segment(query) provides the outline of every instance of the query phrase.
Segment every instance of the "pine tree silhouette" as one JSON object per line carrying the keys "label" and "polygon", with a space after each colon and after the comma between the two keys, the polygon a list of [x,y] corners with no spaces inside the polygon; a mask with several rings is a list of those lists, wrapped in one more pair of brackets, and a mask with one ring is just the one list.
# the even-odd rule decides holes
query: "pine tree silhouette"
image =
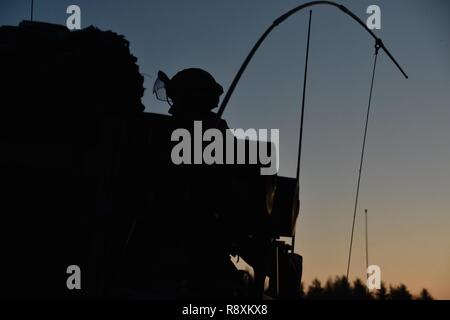
{"label": "pine tree silhouette", "polygon": [[[315,300],[413,300],[413,296],[405,284],[401,284],[397,286],[390,285],[388,290],[385,283],[381,281],[381,286],[379,290],[369,291],[364,283],[365,282],[358,278],[351,285],[345,276],[337,276],[333,281],[330,277],[322,288],[321,282],[317,278],[313,280],[312,284],[308,287],[308,290],[305,294],[303,282],[301,285],[299,296],[300,299]],[[433,298],[427,289],[423,288],[416,300],[433,300]]]}
{"label": "pine tree silhouette", "polygon": [[424,289],[421,290],[418,300],[423,300],[427,301],[435,299],[431,296],[431,295],[428,290],[424,288]]}

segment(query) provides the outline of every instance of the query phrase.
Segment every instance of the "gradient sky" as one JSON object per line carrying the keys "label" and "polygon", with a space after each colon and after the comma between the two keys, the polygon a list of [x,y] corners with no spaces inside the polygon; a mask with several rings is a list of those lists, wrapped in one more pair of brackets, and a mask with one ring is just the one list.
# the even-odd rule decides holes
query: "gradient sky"
{"label": "gradient sky", "polygon": [[[367,16],[366,9],[371,4],[380,5],[382,12],[382,29],[376,32],[411,77],[406,81],[384,53],[380,55],[375,84],[373,106],[367,141],[366,160],[361,183],[360,204],[356,224],[351,277],[365,278],[364,233],[363,209],[369,209],[370,263],[381,266],[383,282],[395,284],[404,283],[415,293],[426,286],[436,298],[450,299],[450,20],[450,2],[445,0],[339,1],[364,20]],[[298,224],[296,250],[304,256],[304,282],[308,285],[315,276],[324,281],[331,276],[345,274],[362,137],[374,50],[372,38],[351,19],[335,8],[320,6],[313,9],[310,67],[305,122],[301,185],[301,215]],[[215,0],[114,1],[60,0],[35,0],[35,20],[65,24],[67,5],[78,4],[81,8],[83,28],[92,25],[124,34],[130,42],[133,54],[138,57],[141,71],[153,77],[145,79],[147,90],[144,100],[148,112],[167,113],[167,105],[155,100],[151,92],[155,74],[160,69],[171,75],[186,67],[199,67],[209,70],[226,89],[244,58],[262,32],[279,15],[303,2],[298,0],[219,1]],[[290,19],[272,33],[255,57],[239,85],[224,115],[232,128],[279,128],[281,143],[281,175],[294,176],[299,125],[299,106],[303,75],[307,14],[306,10]],[[21,20],[29,18],[29,0],[2,0],[0,4],[0,24],[17,25]]]}

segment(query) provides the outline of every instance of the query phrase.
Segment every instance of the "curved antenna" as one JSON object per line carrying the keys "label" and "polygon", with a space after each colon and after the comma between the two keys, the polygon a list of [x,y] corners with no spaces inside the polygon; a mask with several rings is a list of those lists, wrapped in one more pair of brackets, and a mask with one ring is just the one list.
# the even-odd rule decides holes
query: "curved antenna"
{"label": "curved antenna", "polygon": [[222,102],[216,117],[221,118],[230,99],[239,81],[251,60],[258,49],[273,29],[294,14],[308,7],[319,5],[329,5],[337,8],[355,20],[359,24],[373,37],[380,47],[389,57],[406,79],[408,79],[407,75],[383,43],[381,39],[376,36],[373,31],[369,29],[363,21],[348,9],[344,6],[331,1],[312,1],[299,6],[278,17],[266,31],[262,35],[251,50],[241,66],[229,88]]}

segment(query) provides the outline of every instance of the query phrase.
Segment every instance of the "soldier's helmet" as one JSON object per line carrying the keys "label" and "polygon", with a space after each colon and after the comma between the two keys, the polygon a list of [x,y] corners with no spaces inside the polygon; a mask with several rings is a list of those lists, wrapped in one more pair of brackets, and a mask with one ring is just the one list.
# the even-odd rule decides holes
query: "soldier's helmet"
{"label": "soldier's helmet", "polygon": [[195,114],[209,112],[218,106],[219,100],[224,91],[221,85],[217,83],[213,76],[205,70],[194,68],[189,68],[179,72],[170,79],[164,72],[158,71],[158,78],[155,83],[153,90],[159,100],[166,101],[172,106],[168,112],[172,114],[181,113],[191,113]]}

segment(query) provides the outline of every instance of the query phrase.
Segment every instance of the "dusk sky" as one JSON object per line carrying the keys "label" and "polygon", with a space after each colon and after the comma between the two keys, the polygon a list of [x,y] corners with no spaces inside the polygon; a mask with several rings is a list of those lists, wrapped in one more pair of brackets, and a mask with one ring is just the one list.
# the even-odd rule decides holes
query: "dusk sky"
{"label": "dusk sky", "polygon": [[[382,51],[379,57],[367,142],[366,157],[361,183],[360,200],[355,229],[354,248],[350,276],[365,279],[364,222],[364,208],[369,210],[370,263],[381,266],[382,281],[396,285],[404,282],[414,294],[427,287],[435,298],[450,299],[450,0],[340,1],[345,5],[365,22],[367,6],[375,4],[381,7],[381,30],[375,31],[411,78],[407,81]],[[304,257],[303,280],[307,287],[316,276],[323,282],[329,277],[345,274],[356,186],[374,50],[374,42],[367,32],[353,20],[335,8],[317,5],[313,10],[308,88],[305,119],[301,185],[301,210],[297,228],[296,251]],[[154,98],[151,91],[157,70],[164,70],[170,77],[183,68],[198,67],[208,70],[226,90],[246,55],[260,35],[279,15],[304,2],[297,0],[220,1],[216,0],[113,1],[61,0],[35,0],[35,20],[65,24],[67,5],[74,4],[80,5],[82,28],[92,25],[125,35],[143,73],[147,75],[144,102],[147,111],[167,114],[168,106]],[[306,10],[291,18],[274,31],[257,53],[237,88],[224,115],[231,128],[280,128],[281,175],[295,176],[300,108],[308,14]],[[0,4],[0,25],[16,25],[30,16],[30,0],[2,0]]]}

